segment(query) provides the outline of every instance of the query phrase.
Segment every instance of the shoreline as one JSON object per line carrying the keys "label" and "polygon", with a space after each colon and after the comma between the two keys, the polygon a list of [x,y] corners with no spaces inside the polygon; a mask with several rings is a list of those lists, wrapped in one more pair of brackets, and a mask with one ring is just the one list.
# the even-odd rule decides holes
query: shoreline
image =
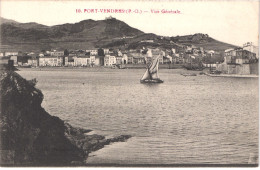
{"label": "shoreline", "polygon": [[[119,70],[132,69],[146,69],[147,67],[147,66],[143,64],[138,65],[130,64],[132,65],[128,64],[130,65],[124,65],[123,68],[112,68],[112,66],[103,66],[85,67],[81,67],[83,66],[77,67],[72,67],[58,66],[54,67],[50,66],[38,67],[24,67],[16,66],[16,68],[20,70],[21,69],[27,69],[44,70],[77,70],[89,70],[94,69],[92,70],[99,69]],[[181,69],[184,67],[181,65],[170,65],[166,64],[164,65],[159,65],[159,69]]]}
{"label": "shoreline", "polygon": [[235,74],[214,74],[204,73],[208,76],[213,77],[225,77],[240,78],[259,78],[259,76],[257,75],[252,75],[254,74],[249,75],[245,75]]}

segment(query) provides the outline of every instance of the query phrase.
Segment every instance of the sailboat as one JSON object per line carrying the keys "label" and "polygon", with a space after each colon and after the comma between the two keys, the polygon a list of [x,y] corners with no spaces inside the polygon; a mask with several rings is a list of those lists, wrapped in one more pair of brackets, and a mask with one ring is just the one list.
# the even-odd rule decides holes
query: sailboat
{"label": "sailboat", "polygon": [[152,61],[148,66],[146,71],[140,81],[142,83],[163,83],[163,80],[160,79],[158,74],[159,58],[158,56],[157,58]]}

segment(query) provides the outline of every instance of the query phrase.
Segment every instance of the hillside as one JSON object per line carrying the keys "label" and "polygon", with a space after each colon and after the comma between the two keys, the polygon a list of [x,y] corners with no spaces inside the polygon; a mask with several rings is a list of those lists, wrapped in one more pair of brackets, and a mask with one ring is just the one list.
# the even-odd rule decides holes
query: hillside
{"label": "hillside", "polygon": [[97,21],[91,20],[86,20],[73,24],[65,24],[48,27],[48,26],[43,25],[35,23],[27,23],[9,22],[5,19],[2,19],[1,28],[1,45],[5,45],[6,48],[12,47],[19,50],[38,50],[52,48],[56,47],[63,48],[91,48],[95,47],[96,42],[100,42],[109,40],[114,38],[128,36],[134,36],[138,35],[143,34],[143,32],[131,27],[125,23],[116,19],[112,18],[112,19],[101,20]]}
{"label": "hillside", "polygon": [[[177,45],[194,45],[198,47],[203,47],[206,49],[211,49],[219,51],[222,51],[228,48],[234,48],[235,46],[215,40],[206,34],[198,34],[181,36],[171,37],[164,37],[149,33],[145,33],[128,25],[124,22],[113,18],[95,21],[90,19],[81,21],[73,24],[66,23],[61,25],[49,26],[42,25],[34,22],[28,23],[21,23],[11,20],[1,18],[1,29],[0,33],[1,37],[1,46],[0,50],[4,50],[33,51],[47,50],[52,48],[71,49],[78,49],[97,48],[104,47],[108,48],[110,47],[128,49],[147,47],[154,47],[171,48]],[[147,40],[153,40],[153,42],[143,42]]]}
{"label": "hillside", "polygon": [[206,34],[204,34],[198,33],[198,34],[183,36],[172,37],[171,39],[176,43],[184,45],[193,45],[198,47],[202,47],[207,50],[212,50],[210,49],[217,51],[222,51],[229,48],[233,48],[237,47],[237,46],[222,42],[214,39],[210,37]]}
{"label": "hillside", "polygon": [[8,23],[19,23],[13,20],[7,19],[0,17],[0,22],[1,24]]}
{"label": "hillside", "polygon": [[[119,47],[127,46],[128,49],[140,49],[144,47],[157,47],[165,49],[169,49],[177,47],[185,46],[189,46],[191,45],[197,47],[202,47],[206,50],[224,51],[225,50],[229,48],[236,48],[237,46],[222,42],[214,39],[205,34],[197,33],[199,34],[181,36],[171,37],[166,37],[158,36],[154,34],[143,34],[130,39],[115,41],[106,45],[106,46]],[[152,42],[148,41],[144,41],[147,40],[152,40]]]}

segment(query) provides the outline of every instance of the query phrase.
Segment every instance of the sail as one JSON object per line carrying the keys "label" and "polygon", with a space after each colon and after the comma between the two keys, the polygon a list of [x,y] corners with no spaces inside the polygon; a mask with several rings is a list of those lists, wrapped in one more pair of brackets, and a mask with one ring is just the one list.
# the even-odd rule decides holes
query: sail
{"label": "sail", "polygon": [[159,79],[158,71],[159,61],[159,57],[156,57],[151,64],[148,69],[151,77],[153,79]]}
{"label": "sail", "polygon": [[142,80],[147,80],[151,79],[151,78],[148,68],[141,79]]}
{"label": "sail", "polygon": [[142,80],[146,80],[159,79],[158,70],[159,60],[159,56],[155,58],[149,65],[146,71],[141,79]]}

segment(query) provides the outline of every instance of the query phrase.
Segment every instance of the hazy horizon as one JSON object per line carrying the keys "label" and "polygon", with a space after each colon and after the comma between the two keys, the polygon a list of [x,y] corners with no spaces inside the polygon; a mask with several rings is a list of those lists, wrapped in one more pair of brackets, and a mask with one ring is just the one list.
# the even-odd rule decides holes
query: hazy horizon
{"label": "hazy horizon", "polygon": [[[95,20],[102,20],[110,16],[122,21],[132,27],[140,30],[146,33],[153,33],[162,36],[176,36],[189,35],[197,33],[207,34],[211,37],[219,41],[235,45],[240,46],[247,42],[252,42],[256,45],[258,45],[258,37],[259,27],[258,23],[259,17],[259,1],[249,0],[251,1],[203,1],[171,1],[163,2],[157,1],[153,2],[143,1],[126,1],[122,2],[114,1],[78,1],[74,2],[70,1],[40,1],[36,2],[32,1],[5,1],[1,1],[1,17],[8,19],[14,20],[21,23],[35,22],[41,24],[49,26],[58,25],[69,23],[76,23],[81,21],[90,19]],[[126,9],[147,11],[149,12],[135,13],[84,13],[84,9]],[[180,14],[161,13],[162,10],[167,10],[180,11]],[[160,13],[152,13],[151,10],[158,10]],[[76,13],[76,9],[81,9],[82,13]]]}

